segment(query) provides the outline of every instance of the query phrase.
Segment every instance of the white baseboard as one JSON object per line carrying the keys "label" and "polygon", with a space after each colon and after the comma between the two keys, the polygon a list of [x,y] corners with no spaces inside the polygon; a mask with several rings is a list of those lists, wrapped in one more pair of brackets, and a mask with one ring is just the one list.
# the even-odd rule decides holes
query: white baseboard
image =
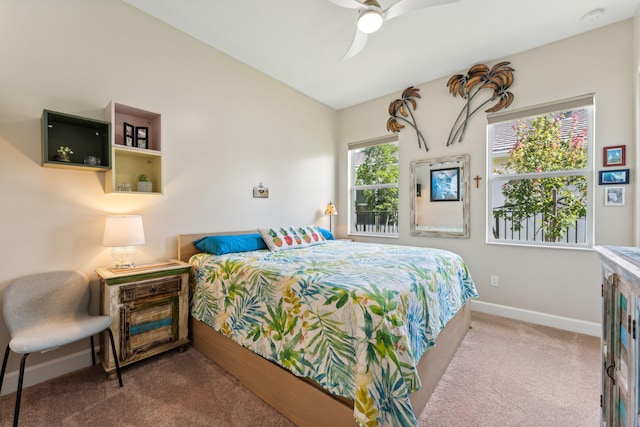
{"label": "white baseboard", "polygon": [[[23,383],[23,389],[29,386],[37,384],[48,380],[86,367],[91,366],[91,349],[87,349],[79,352],[45,362],[37,365],[29,366],[29,358],[34,356],[27,357]],[[0,395],[6,395],[16,392],[18,383],[19,371],[6,372]],[[22,354],[17,354],[12,352],[9,356],[10,360],[20,360]],[[100,362],[96,355],[96,365]],[[100,348],[96,345],[96,352]]]}
{"label": "white baseboard", "polygon": [[481,301],[471,300],[471,309],[476,311],[508,318],[551,327],[588,335],[600,337],[602,329],[601,323],[590,322],[539,312],[511,307]]}

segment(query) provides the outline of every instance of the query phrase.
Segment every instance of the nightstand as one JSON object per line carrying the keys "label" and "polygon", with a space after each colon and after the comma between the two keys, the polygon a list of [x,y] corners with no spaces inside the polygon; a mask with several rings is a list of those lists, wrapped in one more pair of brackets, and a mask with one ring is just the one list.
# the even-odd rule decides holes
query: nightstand
{"label": "nightstand", "polygon": [[[100,314],[112,316],[113,322],[111,328],[113,333],[120,366],[124,366],[176,347],[184,346],[188,343],[189,287],[189,273],[192,267],[187,263],[177,260],[171,260],[166,262],[123,269],[99,268],[96,272],[100,279]],[[103,368],[110,376],[115,376],[115,364],[111,351],[104,351],[110,347],[107,334],[102,335],[100,354]]]}

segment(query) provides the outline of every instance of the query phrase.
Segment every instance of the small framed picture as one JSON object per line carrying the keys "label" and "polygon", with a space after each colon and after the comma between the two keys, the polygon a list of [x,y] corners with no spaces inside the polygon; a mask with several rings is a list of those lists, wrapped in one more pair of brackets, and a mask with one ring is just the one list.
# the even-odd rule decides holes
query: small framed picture
{"label": "small framed picture", "polygon": [[460,201],[460,193],[459,189],[460,185],[460,170],[459,166],[454,168],[441,169],[435,170],[431,170],[431,189],[430,200],[435,202],[446,201]]}
{"label": "small framed picture", "polygon": [[609,170],[599,171],[599,185],[627,184],[629,183],[629,169],[620,169],[618,170]]}
{"label": "small framed picture", "polygon": [[626,163],[626,154],[625,145],[620,145],[618,146],[612,146],[604,147],[603,152],[603,167],[616,166],[624,166]]}
{"label": "small framed picture", "polygon": [[134,126],[128,123],[124,122],[123,125],[124,145],[129,146],[133,146],[134,140]]}
{"label": "small framed picture", "polygon": [[605,199],[604,204],[610,206],[623,206],[625,203],[625,188],[621,186],[613,186],[605,188]]}
{"label": "small framed picture", "polygon": [[136,147],[141,148],[148,148],[148,127],[136,127],[135,130],[135,137]]}

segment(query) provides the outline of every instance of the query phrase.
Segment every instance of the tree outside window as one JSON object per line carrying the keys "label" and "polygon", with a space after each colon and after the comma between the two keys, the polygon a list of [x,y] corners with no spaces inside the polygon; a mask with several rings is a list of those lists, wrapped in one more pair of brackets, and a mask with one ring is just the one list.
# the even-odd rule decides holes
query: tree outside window
{"label": "tree outside window", "polygon": [[397,235],[398,219],[398,146],[396,142],[368,146],[363,148],[350,150],[353,173],[353,182],[351,192],[351,201],[353,208],[352,232],[371,234]]}
{"label": "tree outside window", "polygon": [[587,219],[589,215],[590,168],[589,155],[589,132],[591,112],[588,107],[543,114],[491,125],[490,134],[493,159],[490,192],[491,207],[490,218],[491,241],[571,245],[583,246],[591,242],[590,229]]}

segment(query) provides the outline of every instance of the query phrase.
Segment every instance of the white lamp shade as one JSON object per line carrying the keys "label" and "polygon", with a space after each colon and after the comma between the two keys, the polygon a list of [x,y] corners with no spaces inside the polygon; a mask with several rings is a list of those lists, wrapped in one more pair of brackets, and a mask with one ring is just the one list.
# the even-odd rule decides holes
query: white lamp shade
{"label": "white lamp shade", "polygon": [[335,206],[333,203],[334,202],[329,202],[329,203],[326,208],[325,213],[325,215],[336,215],[338,214]]}
{"label": "white lamp shade", "polygon": [[103,246],[110,247],[120,247],[141,245],[145,243],[144,232],[142,218],[140,215],[114,215],[107,216],[104,231],[103,242]]}

